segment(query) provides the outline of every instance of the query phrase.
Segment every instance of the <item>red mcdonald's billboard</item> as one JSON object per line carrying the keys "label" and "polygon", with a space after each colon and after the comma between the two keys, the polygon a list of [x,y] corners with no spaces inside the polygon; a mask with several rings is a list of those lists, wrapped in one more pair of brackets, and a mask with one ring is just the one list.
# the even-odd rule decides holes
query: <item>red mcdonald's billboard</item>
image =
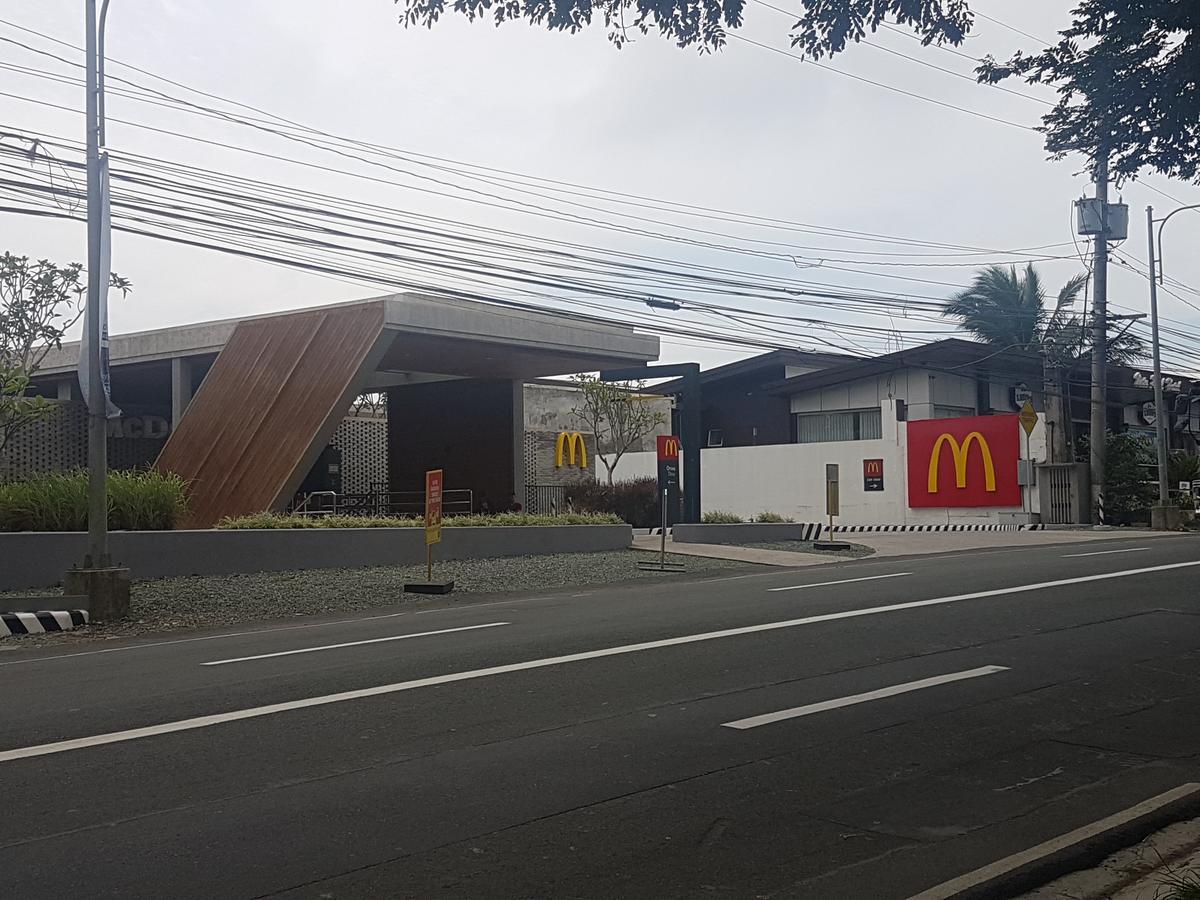
{"label": "red mcdonald's billboard", "polygon": [[1018,416],[1013,415],[997,415],[960,418],[911,421],[907,423],[908,447],[908,505],[915,508],[946,507],[1019,507],[1022,501],[1017,471],[1020,451]]}

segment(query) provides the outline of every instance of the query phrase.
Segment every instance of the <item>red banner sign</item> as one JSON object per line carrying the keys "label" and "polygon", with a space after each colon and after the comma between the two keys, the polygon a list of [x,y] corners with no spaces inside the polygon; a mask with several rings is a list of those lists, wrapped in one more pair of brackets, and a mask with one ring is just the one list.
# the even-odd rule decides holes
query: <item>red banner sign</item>
{"label": "red banner sign", "polygon": [[425,495],[425,529],[427,546],[440,542],[443,513],[443,470],[432,470],[426,472]]}
{"label": "red banner sign", "polygon": [[909,506],[915,508],[986,507],[1020,507],[1022,502],[1018,476],[1018,463],[1020,452],[1018,416],[1013,415],[911,421],[907,423]]}
{"label": "red banner sign", "polygon": [[671,435],[659,435],[657,438],[657,458],[659,462],[677,460],[680,453],[680,440],[677,436]]}

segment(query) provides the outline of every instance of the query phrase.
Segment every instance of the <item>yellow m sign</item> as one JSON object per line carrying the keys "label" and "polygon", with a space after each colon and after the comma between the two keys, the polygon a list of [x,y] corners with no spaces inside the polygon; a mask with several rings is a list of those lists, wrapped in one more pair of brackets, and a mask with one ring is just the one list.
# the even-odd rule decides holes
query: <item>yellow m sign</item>
{"label": "yellow m sign", "polygon": [[970,449],[974,443],[978,443],[984,467],[985,491],[996,492],[996,476],[994,463],[990,448],[986,440],[979,431],[971,431],[960,445],[953,435],[945,433],[939,436],[933,447],[930,458],[928,473],[928,493],[938,493],[938,474],[941,450],[944,443],[949,444],[954,460],[956,487],[961,488],[967,487],[967,466]]}
{"label": "yellow m sign", "polygon": [[562,467],[564,459],[564,449],[566,449],[568,464],[572,466],[576,464],[576,453],[578,449],[579,459],[579,467],[585,470],[588,466],[587,450],[583,436],[578,432],[564,432],[558,434],[555,447],[555,468]]}

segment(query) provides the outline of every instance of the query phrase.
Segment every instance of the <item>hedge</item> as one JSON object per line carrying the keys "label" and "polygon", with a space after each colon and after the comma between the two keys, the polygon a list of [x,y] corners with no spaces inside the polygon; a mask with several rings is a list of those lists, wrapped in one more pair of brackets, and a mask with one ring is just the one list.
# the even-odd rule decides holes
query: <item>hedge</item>
{"label": "hedge", "polygon": [[[343,515],[312,516],[302,515],[282,515],[264,512],[256,514],[224,519],[217,524],[218,529],[281,529],[423,527],[425,522],[421,518],[377,517]],[[577,513],[554,516],[513,513],[501,513],[488,515],[462,515],[445,517],[442,523],[446,527],[535,526],[563,526],[623,524],[619,517],[609,514]]]}
{"label": "hedge", "polygon": [[[86,531],[88,526],[88,474],[82,471],[36,475],[20,480],[0,483],[0,531]],[[148,471],[123,471],[108,473],[108,527],[113,530],[168,530],[174,528],[186,512],[186,483],[177,476]]]}

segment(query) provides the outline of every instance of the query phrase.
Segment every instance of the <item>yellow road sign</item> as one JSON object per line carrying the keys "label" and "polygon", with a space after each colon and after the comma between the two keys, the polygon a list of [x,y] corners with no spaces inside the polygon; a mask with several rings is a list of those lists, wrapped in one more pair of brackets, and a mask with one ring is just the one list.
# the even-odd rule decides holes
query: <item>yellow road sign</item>
{"label": "yellow road sign", "polygon": [[1038,422],[1037,415],[1033,407],[1031,402],[1027,400],[1023,406],[1018,417],[1021,425],[1027,436],[1031,434]]}

